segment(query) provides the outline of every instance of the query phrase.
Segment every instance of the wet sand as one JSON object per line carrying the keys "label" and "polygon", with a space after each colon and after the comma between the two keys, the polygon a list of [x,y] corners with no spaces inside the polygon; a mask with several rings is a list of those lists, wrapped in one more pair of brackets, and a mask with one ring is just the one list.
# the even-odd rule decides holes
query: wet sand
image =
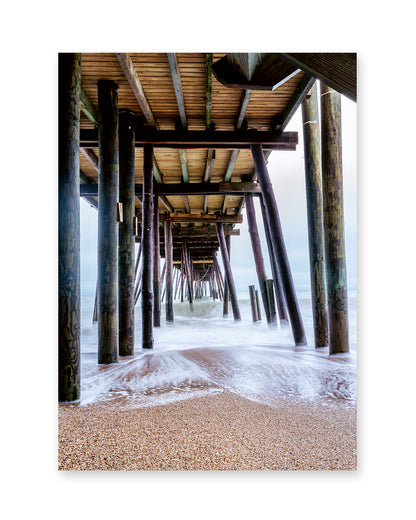
{"label": "wet sand", "polygon": [[274,406],[259,404],[228,392],[181,401],[161,406],[133,409],[123,409],[119,406],[107,403],[84,406],[63,404],[59,405],[59,470],[355,470],[357,466],[356,409],[340,401],[334,401],[326,405],[285,400]]}

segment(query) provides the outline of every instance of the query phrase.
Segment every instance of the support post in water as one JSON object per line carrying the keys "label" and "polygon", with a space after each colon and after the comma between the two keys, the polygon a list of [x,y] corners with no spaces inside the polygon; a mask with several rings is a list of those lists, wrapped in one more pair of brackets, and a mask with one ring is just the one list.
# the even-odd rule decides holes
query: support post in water
{"label": "support post in water", "polygon": [[253,323],[258,321],[258,313],[256,299],[255,290],[255,286],[250,284],[249,288],[250,304],[251,305],[252,319]]}
{"label": "support post in water", "polygon": [[341,114],[341,95],[321,82],[321,120],[322,170],[323,192],[323,217],[325,238],[326,266],[326,275],[329,317],[329,354],[349,352],[348,323],[348,303],[344,227],[343,190],[342,159]]}
{"label": "support post in water", "polygon": [[278,312],[280,320],[289,323],[289,320],[286,308],[284,295],[278,266],[274,250],[271,239],[269,223],[263,199],[260,195],[259,199],[262,212],[263,221],[270,262],[275,290]]}
{"label": "support post in water", "polygon": [[80,111],[81,67],[81,54],[69,53],[59,53],[59,60],[59,240],[59,262],[58,266],[59,286],[59,304],[58,308],[59,324],[59,348],[58,352],[59,366],[59,378],[58,398],[60,402],[77,401],[80,397],[80,180],[79,157]]}
{"label": "support post in water", "polygon": [[311,289],[311,294],[314,324],[315,348],[328,346],[328,319],[325,283],[324,240],[322,192],[322,183],[320,153],[320,137],[318,103],[317,82],[311,89],[311,96],[306,98],[302,104],[305,167],[308,225]]}
{"label": "support post in water", "polygon": [[120,110],[119,115],[119,165],[120,169],[119,188],[119,199],[123,206],[123,221],[119,225],[119,356],[134,356],[134,292],[135,278],[134,274],[135,262],[134,256],[135,248],[134,220],[135,214],[135,171],[134,167],[135,151],[135,113],[128,110]]}
{"label": "support post in water", "polygon": [[154,341],[153,336],[153,146],[150,144],[145,144],[143,150],[143,177],[142,210],[142,314],[142,348],[148,349],[152,349]]}
{"label": "support post in water", "polygon": [[174,321],[173,308],[173,248],[172,225],[170,221],[166,220],[164,223],[165,251],[166,273],[166,321],[170,323]]}
{"label": "support post in water", "polygon": [[110,80],[98,80],[98,104],[100,124],[98,129],[99,141],[98,205],[98,352],[98,364],[105,364],[117,363],[119,354],[118,285],[118,243],[117,204],[119,200],[119,152],[118,119],[118,87],[116,83]]}
{"label": "support post in water", "polygon": [[277,321],[276,320],[276,309],[274,295],[274,287],[273,280],[269,278],[266,282],[267,293],[269,309],[270,309],[271,320]]}
{"label": "support post in water", "polygon": [[239,308],[235,286],[234,282],[229,258],[225,241],[223,226],[222,222],[216,222],[216,229],[222,257],[227,283],[229,288],[234,319],[236,321],[240,321],[241,317]]}
{"label": "support post in water", "polygon": [[[224,283],[224,290],[223,311],[223,317],[227,317],[229,313],[229,291],[227,281],[225,278]],[[226,235],[225,238],[227,248],[227,252],[230,260],[230,255],[231,237],[230,235]]]}
{"label": "support post in water", "polygon": [[252,246],[256,269],[258,280],[267,322],[269,325],[276,324],[276,316],[274,316],[274,321],[272,321],[269,307],[266,283],[267,277],[266,275],[261,247],[260,239],[257,226],[254,203],[252,194],[246,194],[245,196],[247,219],[249,228],[249,232]]}
{"label": "support post in water", "polygon": [[262,316],[261,312],[260,303],[259,297],[258,290],[255,290],[255,297],[256,301],[257,311],[258,320],[260,321],[262,320]]}
{"label": "support post in water", "polygon": [[273,246],[276,258],[279,264],[279,269],[282,279],[289,316],[295,343],[297,345],[306,345],[307,342],[293,281],[281,227],[279,215],[272,185],[264,158],[263,150],[261,145],[252,145],[251,149],[256,170],[268,219]]}
{"label": "support post in water", "polygon": [[[188,299],[191,306],[192,306],[193,301],[192,296],[192,291],[190,275],[190,270],[188,260],[188,254],[186,246],[186,245],[183,241],[182,246],[182,253],[184,261],[185,274],[187,285],[187,289]],[[165,266],[166,264],[166,258],[165,260]]]}
{"label": "support post in water", "polygon": [[158,195],[154,195],[154,217],[153,224],[154,238],[153,249],[154,253],[153,260],[153,295],[154,299],[153,320],[154,327],[160,327],[161,323],[161,312],[160,289],[160,247],[159,224]]}

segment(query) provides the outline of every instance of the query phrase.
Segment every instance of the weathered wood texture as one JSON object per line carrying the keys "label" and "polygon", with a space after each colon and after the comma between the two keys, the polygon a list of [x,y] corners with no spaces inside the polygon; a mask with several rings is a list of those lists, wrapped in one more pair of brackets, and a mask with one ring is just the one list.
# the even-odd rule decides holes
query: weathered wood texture
{"label": "weathered wood texture", "polygon": [[257,303],[256,301],[255,286],[250,284],[249,289],[250,302],[252,317],[252,321],[255,322],[259,321],[258,314]]}
{"label": "weathered wood texture", "polygon": [[212,75],[213,53],[206,53],[206,73],[207,77],[206,96],[206,128],[208,131],[211,127],[211,121],[212,99]]}
{"label": "weathered wood texture", "polygon": [[152,145],[145,145],[144,150],[143,179],[142,219],[142,319],[142,347],[148,349],[153,348],[154,341],[153,336],[153,149]]}
{"label": "weathered wood texture", "polygon": [[320,135],[317,85],[316,82],[311,91],[311,96],[305,99],[302,104],[302,110],[304,145],[305,171],[308,226],[311,288],[311,294],[314,324],[315,348],[328,346],[328,317],[325,287],[325,271],[324,248],[322,189],[322,182],[320,152]]}
{"label": "weathered wood texture", "polygon": [[80,97],[80,108],[88,118],[94,125],[94,126],[98,127],[98,114],[96,109],[94,105],[82,87],[81,86]]}
{"label": "weathered wood texture", "polygon": [[119,199],[123,206],[123,222],[119,224],[119,356],[134,356],[134,263],[135,241],[134,231],[135,199],[134,182],[135,178],[134,161],[134,119],[136,115],[132,112],[122,110],[119,114]]}
{"label": "weathered wood texture", "polygon": [[287,82],[297,74],[300,69],[292,65],[278,56],[276,53],[229,53],[215,64],[213,71],[218,80],[229,88],[250,88],[254,90],[267,90],[272,91]]}
{"label": "weathered wood texture", "polygon": [[272,242],[268,217],[262,196],[259,198],[262,213],[264,228],[269,255],[269,259],[272,272],[278,311],[280,321],[284,321],[289,322],[289,319],[286,308],[284,294],[281,281],[281,276],[279,272],[278,262],[277,262],[274,248]]}
{"label": "weathered wood texture", "polygon": [[[250,182],[232,182],[210,183],[187,183],[165,184],[158,184],[154,185],[154,193],[158,195],[180,196],[181,195],[193,195],[197,196],[204,195],[243,195],[249,193],[260,195],[261,191],[257,183],[249,181]],[[98,193],[97,186],[92,183],[82,184],[80,190],[81,196],[96,196]],[[136,195],[141,195],[142,189],[142,185],[136,183],[135,188]]]}
{"label": "weathered wood texture", "polygon": [[267,280],[266,281],[266,287],[268,302],[269,309],[270,315],[270,319],[272,323],[276,323],[276,309],[274,295],[273,279],[269,279]]}
{"label": "weathered wood texture", "polygon": [[128,53],[116,53],[116,56],[132,90],[136,99],[140,106],[148,122],[157,129],[158,126],[148,101],[146,97],[141,83],[132,61]]}
{"label": "weathered wood texture", "polygon": [[255,296],[257,311],[257,315],[260,322],[262,319],[260,303],[260,299],[259,297],[258,290],[255,290]]}
{"label": "weathered wood texture", "polygon": [[357,97],[357,53],[279,53],[280,56],[288,62],[319,79],[334,89],[355,101]]}
{"label": "weathered wood texture", "polygon": [[192,292],[192,288],[190,272],[190,268],[188,258],[188,253],[187,248],[185,243],[182,243],[182,257],[184,266],[185,274],[187,285],[187,291],[189,303],[191,304],[193,303]]}
{"label": "weathered wood texture", "polygon": [[349,352],[348,323],[348,303],[344,227],[343,190],[342,163],[341,114],[341,101],[339,93],[321,83],[321,135],[322,157],[323,207],[323,217],[325,237],[326,267],[326,273],[329,319],[329,350],[330,354]]}
{"label": "weathered wood texture", "polygon": [[[227,317],[229,313],[229,302],[230,298],[228,284],[226,278],[224,281],[224,290],[223,311],[223,317]],[[225,239],[227,250],[228,257],[230,260],[231,249],[230,251],[231,245],[231,236],[228,234],[225,235]]]}
{"label": "weathered wood texture", "polygon": [[59,233],[58,240],[59,246],[58,283],[59,287],[58,314],[59,337],[58,356],[59,371],[58,384],[58,398],[61,402],[78,400],[80,396],[80,204],[79,195],[80,177],[79,160],[80,104],[79,100],[81,81],[81,55],[73,53],[59,53],[59,197]]}
{"label": "weathered wood texture", "polygon": [[236,321],[240,321],[241,319],[240,311],[238,303],[236,290],[232,273],[230,261],[226,245],[224,232],[222,223],[216,223],[216,226],[221,253],[224,268],[229,290],[234,319]]}
{"label": "weathered wood texture", "polygon": [[267,278],[265,270],[263,257],[261,249],[261,245],[258,230],[253,199],[251,195],[248,193],[245,197],[247,218],[254,259],[263,305],[265,311],[267,323],[270,325],[272,324],[270,311],[268,301],[266,282]]}
{"label": "weathered wood texture", "polygon": [[117,204],[119,197],[119,152],[118,129],[118,105],[117,84],[112,81],[100,80],[98,84],[99,136],[99,165],[98,188],[99,207],[98,214],[98,364],[109,364],[118,362],[119,350],[118,295],[118,239]]}
{"label": "weathered wood texture", "polygon": [[[298,136],[297,132],[258,131],[254,130],[222,131],[215,131],[161,130],[157,131],[150,127],[141,128],[137,126],[136,133],[135,146],[140,148],[147,144],[151,144],[156,148],[189,149],[202,149],[207,148],[239,150],[249,149],[253,145],[261,144],[265,149],[274,150],[295,150],[298,143]],[[82,129],[80,132],[80,143],[83,148],[96,148],[98,135],[96,129]]]}
{"label": "weathered wood texture", "polygon": [[170,221],[164,221],[165,247],[166,276],[166,322],[174,322],[173,307],[173,254],[172,231],[172,226]]}
{"label": "weathered wood texture", "polygon": [[160,327],[161,323],[161,312],[160,289],[160,247],[159,224],[158,196],[154,196],[153,229],[154,236],[153,247],[153,299],[154,303],[153,308],[153,321],[154,327]]}
{"label": "weathered wood texture", "polygon": [[275,251],[275,255],[279,265],[279,270],[282,278],[282,282],[285,292],[285,297],[293,335],[296,345],[303,345],[307,344],[305,333],[295,290],[285,245],[276,201],[261,146],[252,146],[252,152],[263,199],[268,217],[273,247]]}

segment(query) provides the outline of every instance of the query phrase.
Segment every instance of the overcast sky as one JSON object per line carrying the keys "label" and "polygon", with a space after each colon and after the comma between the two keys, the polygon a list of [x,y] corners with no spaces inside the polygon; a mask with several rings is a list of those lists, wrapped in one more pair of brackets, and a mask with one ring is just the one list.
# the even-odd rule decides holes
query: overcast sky
{"label": "overcast sky", "polygon": [[[299,132],[299,143],[296,151],[273,151],[269,159],[268,167],[276,198],[293,277],[296,289],[303,290],[310,288],[309,262],[307,227],[304,159],[301,108],[293,117],[286,130]],[[356,239],[357,224],[356,215],[357,205],[356,180],[356,104],[342,96],[342,119],[345,229],[348,285],[349,289],[356,289],[356,258],[357,254]],[[82,293],[95,292],[97,271],[97,211],[81,199],[81,271]],[[240,236],[231,237],[231,262],[236,285],[238,292],[245,292],[250,284],[258,285],[245,212],[243,211],[243,224],[238,226],[241,231]],[[256,216],[261,237],[267,274],[271,277],[267,248],[265,240],[260,208],[255,199]]]}

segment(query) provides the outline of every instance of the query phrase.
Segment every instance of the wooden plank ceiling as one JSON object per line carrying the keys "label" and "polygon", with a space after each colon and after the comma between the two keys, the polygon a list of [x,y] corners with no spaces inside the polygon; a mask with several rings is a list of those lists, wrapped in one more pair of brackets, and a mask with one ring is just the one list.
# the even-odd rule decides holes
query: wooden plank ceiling
{"label": "wooden plank ceiling", "polygon": [[[117,82],[119,109],[128,109],[136,113],[137,117],[162,130],[175,130],[175,125],[186,126],[188,130],[206,130],[209,124],[217,131],[238,130],[243,127],[266,131],[279,129],[275,121],[282,123],[288,114],[294,99],[307,84],[308,77],[301,71],[274,91],[248,90],[225,87],[211,72],[211,65],[224,57],[225,53],[206,54],[202,53],[131,53],[127,54],[103,53],[82,53],[82,88],[92,104],[92,112],[98,108],[97,83],[99,79],[108,79]],[[250,150],[224,150],[155,148],[155,178],[168,184],[214,182],[240,182],[243,175],[253,175],[254,167]],[[244,197],[233,195],[171,195],[159,198],[159,213],[188,214],[189,222],[173,222],[174,256],[178,252],[182,242],[180,237],[186,236],[200,256],[194,258],[195,262],[212,259],[212,253],[218,249],[213,220],[207,222],[192,220],[191,215],[213,215],[218,212],[222,215],[233,216],[240,215],[244,206]],[[98,182],[98,148],[80,151],[81,182]],[[138,78],[147,107],[142,107],[124,71],[126,63]],[[135,184],[141,184],[143,179],[143,153],[141,148],[135,148]],[[81,111],[81,130],[94,128],[93,117],[88,118],[85,111]],[[141,208],[140,197],[136,197],[136,213],[140,216]],[[234,224],[227,224],[226,231],[232,232]],[[153,124],[149,118],[149,111],[154,116]],[[200,236],[202,229],[206,235],[206,240]],[[89,202],[93,203],[96,198],[90,197]],[[163,235],[160,242],[163,247]]]}

